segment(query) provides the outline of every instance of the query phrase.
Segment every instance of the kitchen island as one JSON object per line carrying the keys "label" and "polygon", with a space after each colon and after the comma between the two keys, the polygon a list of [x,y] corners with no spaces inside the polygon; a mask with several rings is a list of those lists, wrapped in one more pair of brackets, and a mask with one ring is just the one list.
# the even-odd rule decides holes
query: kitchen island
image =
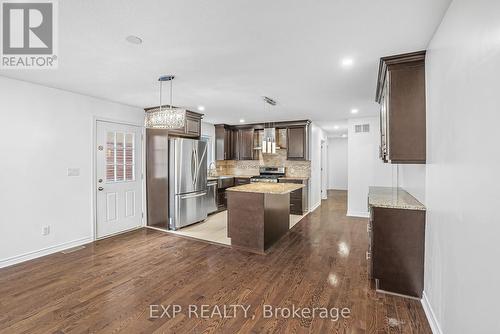
{"label": "kitchen island", "polygon": [[265,251],[281,238],[289,229],[290,215],[290,193],[305,186],[301,184],[281,183],[251,183],[227,189],[228,233],[228,237],[231,238],[231,246],[235,248],[265,255]]}

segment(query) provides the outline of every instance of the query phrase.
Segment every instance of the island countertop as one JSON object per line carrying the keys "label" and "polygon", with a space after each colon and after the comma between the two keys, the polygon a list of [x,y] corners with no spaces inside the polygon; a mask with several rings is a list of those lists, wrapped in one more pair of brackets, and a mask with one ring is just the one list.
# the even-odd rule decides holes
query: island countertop
{"label": "island countertop", "polygon": [[299,189],[306,187],[302,184],[282,183],[270,183],[259,182],[253,183],[232,187],[225,190],[227,191],[244,192],[256,193],[273,194],[287,194]]}
{"label": "island countertop", "polygon": [[401,188],[381,187],[369,187],[369,193],[368,198],[369,206],[375,207],[390,208],[400,209],[415,210],[426,210],[425,206],[407,192]]}

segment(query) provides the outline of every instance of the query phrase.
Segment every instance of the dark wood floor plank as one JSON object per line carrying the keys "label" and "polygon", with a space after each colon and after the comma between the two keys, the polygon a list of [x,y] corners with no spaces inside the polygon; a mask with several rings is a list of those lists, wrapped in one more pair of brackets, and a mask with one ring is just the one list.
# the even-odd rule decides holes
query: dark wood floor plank
{"label": "dark wood floor plank", "polygon": [[[328,200],[323,201],[320,208],[308,215],[273,246],[265,256],[248,253],[180,237],[154,230],[142,229],[86,245],[84,249],[67,254],[58,253],[0,270],[0,333],[267,333],[431,333],[419,301],[374,293],[372,282],[368,281],[365,254],[367,248],[366,219],[346,217],[346,191],[330,191]],[[336,321],[317,318],[263,318],[263,308],[265,304],[278,308],[306,307],[349,308],[352,316]],[[188,318],[187,309],[190,304],[220,306],[234,304],[250,305],[248,318],[244,318],[242,311],[237,318]],[[150,304],[180,304],[184,311],[174,318],[150,318],[149,309]]]}

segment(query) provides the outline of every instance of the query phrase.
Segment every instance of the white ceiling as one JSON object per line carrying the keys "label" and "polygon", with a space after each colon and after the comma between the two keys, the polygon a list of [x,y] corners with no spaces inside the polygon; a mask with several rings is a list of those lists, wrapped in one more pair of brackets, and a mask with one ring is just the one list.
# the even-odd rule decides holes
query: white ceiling
{"label": "white ceiling", "polygon": [[[425,49],[451,0],[272,0],[179,0],[175,1],[155,0],[146,1],[128,0],[59,0],[59,66],[58,70],[28,71],[1,70],[2,75],[141,107],[158,105],[158,76],[162,74],[175,74],[174,89],[174,103],[195,110],[198,105],[206,106],[205,119],[212,122],[238,123],[241,118],[249,122],[277,120],[310,119],[317,121],[328,131],[333,131],[334,123],[350,117],[350,108],[359,108],[358,116],[374,115],[377,109],[374,100],[378,61],[382,56]],[[261,95],[268,95],[280,103],[270,111],[264,109]],[[129,35],[136,35],[144,40],[143,45],[133,45],[124,40]],[[351,57],[355,64],[347,70],[339,64],[344,57]]]}

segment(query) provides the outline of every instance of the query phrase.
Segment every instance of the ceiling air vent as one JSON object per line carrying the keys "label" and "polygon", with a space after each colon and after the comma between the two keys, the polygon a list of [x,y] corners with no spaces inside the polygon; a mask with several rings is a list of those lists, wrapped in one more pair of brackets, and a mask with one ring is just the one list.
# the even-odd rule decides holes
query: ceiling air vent
{"label": "ceiling air vent", "polygon": [[370,132],[370,125],[368,124],[358,124],[356,125],[355,126],[355,133],[366,133]]}

